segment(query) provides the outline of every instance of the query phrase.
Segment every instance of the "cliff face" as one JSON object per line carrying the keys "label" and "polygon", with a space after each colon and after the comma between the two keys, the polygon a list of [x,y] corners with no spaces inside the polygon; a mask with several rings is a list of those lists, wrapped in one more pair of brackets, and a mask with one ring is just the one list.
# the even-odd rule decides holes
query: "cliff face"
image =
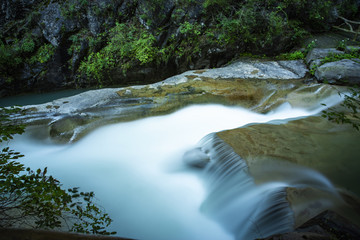
{"label": "cliff face", "polygon": [[337,14],[353,17],[358,13],[359,1],[299,1],[295,4],[290,4],[286,1],[266,2],[257,0],[237,1],[203,0],[199,1],[181,0],[103,0],[95,1],[73,0],[66,1],[60,0],[22,0],[18,1],[4,0],[0,5],[0,96],[27,91],[37,91],[52,90],[57,88],[99,86],[119,84],[131,84],[159,80],[189,69],[209,68],[218,67],[246,52],[248,53],[273,55],[291,49],[309,32],[327,29],[336,21]]}

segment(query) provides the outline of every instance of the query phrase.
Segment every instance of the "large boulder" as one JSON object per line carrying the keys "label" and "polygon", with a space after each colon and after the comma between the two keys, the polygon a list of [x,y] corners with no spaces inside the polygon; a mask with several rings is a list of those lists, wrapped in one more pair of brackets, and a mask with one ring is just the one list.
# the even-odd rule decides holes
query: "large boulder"
{"label": "large boulder", "polygon": [[345,52],[341,51],[340,51],[335,48],[314,48],[307,54],[306,59],[306,63],[311,67],[316,66],[314,65],[319,65],[321,64],[321,60],[328,56],[332,54],[342,54]]}
{"label": "large boulder", "polygon": [[360,163],[354,159],[360,159],[360,149],[356,146],[360,140],[360,134],[349,125],[341,125],[331,122],[320,116],[313,116],[303,119],[296,120],[282,124],[258,124],[236,129],[219,132],[217,135],[232,147],[236,153],[246,160],[248,165],[259,179],[264,179],[271,176],[270,174],[261,176],[261,169],[256,170],[258,167],[263,168],[271,159],[276,161],[278,160],[300,165],[317,170],[328,178],[336,185],[350,190],[360,195],[360,186],[357,185],[358,179],[358,171],[360,168]]}
{"label": "large boulder", "polygon": [[[360,159],[360,151],[357,146],[360,139],[360,134],[349,125],[340,125],[329,121],[320,116],[314,116],[303,119],[296,120],[281,124],[256,124],[236,129],[219,132],[217,136],[230,146],[233,150],[246,161],[250,173],[256,183],[261,184],[272,182],[284,182],[288,184],[287,199],[290,203],[295,219],[295,225],[299,226],[323,211],[330,209],[337,211],[358,224],[360,220],[358,217],[360,212],[359,205],[360,201],[349,197],[355,194],[360,194],[360,189],[358,185],[358,172],[360,168],[360,163],[354,159]],[[338,191],[342,192],[346,198],[341,198]]]}
{"label": "large boulder", "polygon": [[360,83],[360,59],[344,59],[339,61],[326,63],[317,68],[316,73],[315,71],[315,76],[318,80],[322,82],[326,82],[338,84],[342,84],[359,85]]}

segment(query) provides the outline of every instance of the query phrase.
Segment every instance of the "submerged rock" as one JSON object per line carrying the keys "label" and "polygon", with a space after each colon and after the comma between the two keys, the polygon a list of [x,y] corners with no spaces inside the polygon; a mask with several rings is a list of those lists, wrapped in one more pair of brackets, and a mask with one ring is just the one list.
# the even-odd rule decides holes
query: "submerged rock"
{"label": "submerged rock", "polygon": [[183,159],[184,163],[188,165],[193,167],[202,168],[206,166],[210,160],[210,157],[200,148],[195,148],[193,149],[188,151],[184,153]]}

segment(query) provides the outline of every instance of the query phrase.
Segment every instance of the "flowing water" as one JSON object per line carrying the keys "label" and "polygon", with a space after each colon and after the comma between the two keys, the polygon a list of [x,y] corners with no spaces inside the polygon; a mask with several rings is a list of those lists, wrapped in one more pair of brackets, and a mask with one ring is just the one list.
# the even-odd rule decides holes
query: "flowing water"
{"label": "flowing water", "polygon": [[[323,108],[320,104],[311,110],[295,109],[286,104],[274,111],[265,115],[256,113],[237,107],[230,107],[209,104],[189,106],[172,114],[102,127],[89,134],[79,141],[69,145],[56,145],[45,139],[34,138],[38,129],[35,127],[29,128],[25,134],[16,137],[10,144],[12,148],[25,154],[24,164],[33,168],[41,168],[48,167],[48,172],[61,181],[65,187],[78,186],[83,191],[94,191],[100,205],[104,207],[114,221],[110,230],[116,230],[119,236],[140,239],[169,240],[202,239],[253,239],[253,235],[247,233],[255,231],[247,222],[252,212],[257,212],[257,216],[285,215],[285,221],[271,227],[270,233],[285,231],[291,228],[291,213],[283,209],[287,203],[283,201],[285,182],[270,183],[256,187],[250,177],[246,175],[235,178],[236,185],[240,182],[247,183],[226,197],[234,199],[225,211],[218,211],[210,205],[219,206],[215,201],[223,201],[223,198],[211,198],[211,195],[219,194],[225,198],[226,192],[218,191],[219,180],[225,182],[225,186],[233,181],[210,176],[212,171],[191,169],[182,162],[182,157],[187,150],[194,148],[203,137],[212,132],[239,127],[247,124],[273,121],[274,124],[318,113]],[[321,102],[330,106],[341,100],[335,96]],[[234,166],[234,173],[241,173],[247,167],[240,164]],[[260,223],[256,226],[268,227],[272,219],[263,219],[267,224]],[[223,172],[218,176],[231,176],[232,169],[227,172]],[[271,215],[268,211],[281,210]],[[272,195],[273,189],[278,189],[277,194]],[[255,217],[250,222],[259,220]],[[259,204],[265,206],[259,209]],[[272,204],[273,208],[267,205]]]}

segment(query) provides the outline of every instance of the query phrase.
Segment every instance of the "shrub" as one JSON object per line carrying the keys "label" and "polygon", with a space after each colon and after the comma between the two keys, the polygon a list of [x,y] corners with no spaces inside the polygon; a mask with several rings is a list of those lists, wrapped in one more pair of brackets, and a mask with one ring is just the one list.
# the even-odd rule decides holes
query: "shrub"
{"label": "shrub", "polygon": [[49,44],[43,44],[38,50],[35,55],[34,55],[30,58],[29,63],[33,64],[38,63],[45,63],[49,61],[51,59],[55,52],[55,48],[53,45]]}
{"label": "shrub", "polygon": [[100,87],[105,79],[109,77],[109,72],[116,68],[122,69],[124,75],[128,69],[139,64],[141,65],[153,62],[157,58],[159,51],[155,45],[156,41],[155,37],[148,31],[142,27],[138,26],[117,23],[115,27],[109,31],[109,40],[106,46],[98,52],[92,52],[85,61],[81,62],[79,69],[79,72],[85,75],[88,79],[94,79],[99,83]]}
{"label": "shrub", "polygon": [[[64,227],[68,227],[70,231],[83,233],[104,234],[104,235],[115,234],[115,232],[107,232],[106,229],[112,222],[108,214],[104,213],[94,202],[94,192],[79,192],[78,188],[73,188],[66,190],[63,189],[61,183],[53,177],[47,174],[47,168],[34,171],[17,161],[20,158],[24,156],[20,153],[12,150],[8,147],[2,146],[0,153],[0,228],[19,227],[28,227],[44,229],[64,229]],[[16,108],[10,109],[0,108],[0,144],[9,141],[16,134],[20,134],[24,132],[24,126],[14,124],[10,117],[11,114],[19,114],[21,110]]]}

